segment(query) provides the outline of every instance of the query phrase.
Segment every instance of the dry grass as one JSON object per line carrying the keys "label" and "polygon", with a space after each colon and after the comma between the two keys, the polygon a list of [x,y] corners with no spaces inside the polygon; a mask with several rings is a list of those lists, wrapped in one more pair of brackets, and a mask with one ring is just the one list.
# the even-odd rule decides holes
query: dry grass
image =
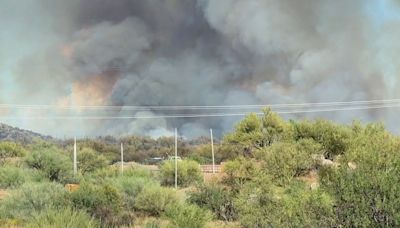
{"label": "dry grass", "polygon": [[222,178],[223,180],[224,173],[203,173],[204,182],[207,183],[216,183],[221,182]]}
{"label": "dry grass", "polygon": [[219,221],[212,221],[208,223],[207,223],[205,227],[208,228],[216,228],[214,227],[223,228],[239,228],[241,227],[239,223],[237,222],[227,222],[221,221],[217,220]]}
{"label": "dry grass", "polygon": [[141,228],[146,226],[146,224],[151,224],[151,223],[155,224],[159,224],[161,228],[162,227],[168,227],[169,224],[170,226],[170,222],[168,220],[161,218],[154,217],[150,217],[144,216],[146,217],[137,217],[137,218],[133,227],[137,228]]}

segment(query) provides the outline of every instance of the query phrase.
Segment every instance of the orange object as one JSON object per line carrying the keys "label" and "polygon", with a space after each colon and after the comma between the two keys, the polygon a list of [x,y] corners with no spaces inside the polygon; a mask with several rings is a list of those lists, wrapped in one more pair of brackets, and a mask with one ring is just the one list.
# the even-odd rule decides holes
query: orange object
{"label": "orange object", "polygon": [[77,184],[66,184],[65,187],[69,192],[72,192],[78,190],[80,186]]}

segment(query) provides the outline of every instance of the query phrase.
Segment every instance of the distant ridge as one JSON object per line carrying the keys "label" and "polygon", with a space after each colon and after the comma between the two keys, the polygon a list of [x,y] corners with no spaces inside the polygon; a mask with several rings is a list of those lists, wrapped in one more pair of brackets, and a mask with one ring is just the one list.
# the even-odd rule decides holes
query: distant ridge
{"label": "distant ridge", "polygon": [[14,141],[25,144],[27,143],[31,143],[32,141],[36,139],[47,140],[53,140],[52,136],[47,136],[31,131],[18,128],[14,127],[1,123],[0,124],[0,141]]}

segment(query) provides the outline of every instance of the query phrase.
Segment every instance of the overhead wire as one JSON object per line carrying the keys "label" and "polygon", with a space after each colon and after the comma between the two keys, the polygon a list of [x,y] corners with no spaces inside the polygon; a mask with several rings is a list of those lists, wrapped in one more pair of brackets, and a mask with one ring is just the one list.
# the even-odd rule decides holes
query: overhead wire
{"label": "overhead wire", "polygon": [[175,111],[180,110],[229,110],[252,109],[256,109],[265,107],[278,108],[307,107],[324,107],[358,105],[387,104],[391,104],[400,103],[400,99],[382,99],[380,100],[338,101],[330,102],[297,103],[268,104],[238,105],[195,105],[197,106],[189,105],[143,105],[139,106],[129,105],[120,105],[122,106],[114,105],[73,105],[69,106],[61,105],[36,105],[14,104],[0,104],[0,109],[29,109],[33,110],[37,109],[54,110],[61,110],[65,109],[70,110],[106,110],[129,111],[153,111],[158,110],[167,111],[171,110]]}
{"label": "overhead wire", "polygon": [[[263,112],[247,112],[243,113],[215,113],[193,114],[182,114],[160,115],[146,115],[124,116],[62,116],[0,116],[0,119],[78,119],[91,120],[114,119],[151,119],[164,118],[194,118],[217,117],[227,117],[244,116],[248,115],[252,113],[258,115],[263,115]],[[304,109],[287,110],[275,111],[276,113],[281,114],[297,114],[325,112],[348,111],[363,110],[376,109],[393,108],[400,107],[400,103],[398,104],[390,104],[370,105],[356,106],[328,108],[310,109]]]}

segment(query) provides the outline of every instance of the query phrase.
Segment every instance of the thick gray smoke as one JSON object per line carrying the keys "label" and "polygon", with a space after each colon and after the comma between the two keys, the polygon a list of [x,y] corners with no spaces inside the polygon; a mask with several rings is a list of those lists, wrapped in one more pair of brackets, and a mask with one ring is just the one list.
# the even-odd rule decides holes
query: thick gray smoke
{"label": "thick gray smoke", "polygon": [[[4,103],[70,105],[114,105],[119,106],[140,105],[226,105],[319,102],[395,98],[400,95],[397,91],[399,67],[400,11],[395,3],[389,0],[378,1],[353,0],[247,0],[151,0],[147,1],[119,0],[91,0],[81,1],[28,0],[0,2],[0,47],[5,51],[0,54],[0,63],[7,68],[2,71],[0,101]],[[9,120],[8,123],[59,136],[140,133],[156,136],[168,134],[172,128],[178,127],[183,135],[190,137],[207,134],[209,127],[215,128],[218,134],[228,130],[238,118],[223,118],[158,119],[136,120]],[[0,110],[3,115],[25,116],[30,115],[55,116],[77,115],[116,116],[187,114],[192,112],[185,110],[175,112],[148,110],[138,112],[122,108],[113,111],[27,110]],[[349,121],[355,118],[366,120],[386,120],[393,125],[397,123],[395,111],[364,111],[309,114],[310,117],[322,116],[342,121]]]}

